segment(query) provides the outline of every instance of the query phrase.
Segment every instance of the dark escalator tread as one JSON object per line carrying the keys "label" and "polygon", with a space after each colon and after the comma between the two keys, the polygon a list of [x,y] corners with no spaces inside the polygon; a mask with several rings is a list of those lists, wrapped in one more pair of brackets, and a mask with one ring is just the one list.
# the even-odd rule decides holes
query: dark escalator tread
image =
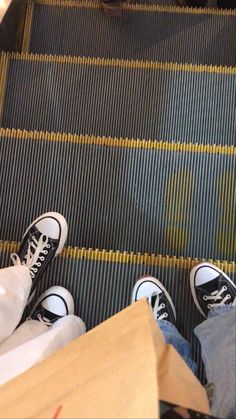
{"label": "dark escalator tread", "polygon": [[190,146],[157,143],[155,149],[155,144],[128,140],[124,142],[119,141],[82,137],[47,135],[36,141],[34,134],[8,136],[3,132],[0,139],[0,153],[2,163],[0,167],[1,229],[1,240],[20,240],[25,227],[42,212],[53,211],[61,212],[68,219],[70,226],[68,240],[68,245],[90,248],[111,249],[139,252],[224,260],[236,260],[235,221],[236,148],[230,147],[216,147]]}
{"label": "dark escalator tread", "polygon": [[22,57],[11,55],[10,59],[2,121],[2,127],[105,136],[150,139],[185,142],[235,145],[236,122],[236,68],[182,65],[96,59],[88,59],[23,55]]}
{"label": "dark escalator tread", "polygon": [[159,9],[152,12],[149,5],[143,5],[143,10],[136,10],[135,6],[129,5],[134,8],[123,12],[122,17],[109,18],[99,9],[91,7],[86,7],[86,3],[76,2],[74,7],[65,7],[66,2],[59,2],[65,6],[54,5],[40,4],[35,3],[34,7],[29,52],[62,55],[91,56],[98,57],[170,62],[180,62],[202,64],[236,66],[236,50],[234,41],[236,29],[236,12],[216,11],[210,13],[209,9],[201,9],[201,14],[197,8],[188,11],[176,7]]}

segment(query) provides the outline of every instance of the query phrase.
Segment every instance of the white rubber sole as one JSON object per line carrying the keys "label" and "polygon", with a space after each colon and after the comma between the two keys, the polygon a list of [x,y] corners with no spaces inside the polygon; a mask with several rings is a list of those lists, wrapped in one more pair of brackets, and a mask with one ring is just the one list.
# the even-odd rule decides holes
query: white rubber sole
{"label": "white rubber sole", "polygon": [[[153,277],[149,276],[144,276],[140,278],[139,278],[135,284],[134,288],[133,289],[131,303],[133,303],[137,301],[136,297],[138,290],[142,285],[144,283],[148,281],[163,291],[167,298],[171,306],[176,321],[176,312],[175,307],[173,303],[172,299],[170,295],[166,289],[159,280]],[[146,296],[147,298],[149,297],[147,296]]]}
{"label": "white rubber sole", "polygon": [[195,304],[199,311],[205,318],[207,317],[203,311],[202,310],[198,302],[198,300],[196,296],[195,287],[195,277],[196,273],[199,269],[204,267],[208,267],[214,270],[225,278],[236,288],[236,287],[233,281],[220,269],[216,266],[210,263],[206,262],[202,262],[194,267],[190,272],[190,285],[193,299]]}
{"label": "white rubber sole", "polygon": [[29,226],[25,232],[23,236],[23,238],[25,237],[32,226],[36,224],[40,221],[45,218],[52,218],[56,220],[60,226],[60,234],[58,247],[56,252],[54,256],[55,257],[59,254],[60,254],[65,244],[67,238],[68,232],[68,227],[66,219],[60,213],[54,212],[48,212],[43,214],[34,220]]}

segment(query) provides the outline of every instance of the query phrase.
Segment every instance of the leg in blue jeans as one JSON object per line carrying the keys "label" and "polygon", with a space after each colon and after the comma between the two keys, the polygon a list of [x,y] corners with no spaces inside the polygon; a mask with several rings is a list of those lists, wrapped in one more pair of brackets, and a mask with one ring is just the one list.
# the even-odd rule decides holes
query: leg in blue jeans
{"label": "leg in blue jeans", "polygon": [[[193,300],[197,308],[205,320],[195,328],[195,333],[201,344],[203,361],[205,365],[208,383],[213,383],[215,387],[212,406],[212,414],[220,418],[229,419],[236,419],[236,299],[236,286],[232,280],[219,268],[211,264],[204,262],[194,267],[190,273],[190,282]],[[170,295],[161,282],[155,278],[146,276],[139,279],[134,287],[132,297],[132,302],[145,297],[147,298],[152,308],[154,317],[158,323],[168,344],[172,344],[185,361],[194,373],[197,367],[191,357],[191,350],[190,345],[180,334],[176,328],[176,313],[174,305]]]}
{"label": "leg in blue jeans", "polygon": [[[202,357],[205,367],[207,379],[208,383],[214,383],[215,389],[212,406],[212,414],[220,418],[225,418],[236,419],[236,323],[236,306],[229,306],[223,305],[211,309],[206,320],[196,327],[194,331],[201,344],[202,353]],[[167,321],[159,319],[158,323],[167,343],[172,345],[185,361],[191,370],[195,373],[196,369],[196,365],[192,359],[190,344],[180,334],[174,325]]]}
{"label": "leg in blue jeans", "polygon": [[203,361],[205,366],[207,379],[208,383],[214,383],[215,387],[212,408],[212,414],[221,418],[236,418],[236,306],[221,305],[211,309],[206,320],[196,327],[194,331],[201,344]]}
{"label": "leg in blue jeans", "polygon": [[158,320],[158,323],[161,330],[165,338],[166,343],[171,344],[185,361],[190,369],[195,373],[196,371],[196,365],[192,358],[192,354],[191,347],[188,341],[186,341],[173,324],[168,321],[164,320]]}
{"label": "leg in blue jeans", "polygon": [[236,314],[236,285],[221,269],[207,262],[203,262],[192,269],[190,273],[190,284],[194,302],[199,311],[206,320],[197,326],[194,331],[201,344],[202,352],[202,358],[205,366],[207,379],[208,383],[213,383],[215,387],[212,404],[212,413],[216,416],[222,418],[236,418]]}

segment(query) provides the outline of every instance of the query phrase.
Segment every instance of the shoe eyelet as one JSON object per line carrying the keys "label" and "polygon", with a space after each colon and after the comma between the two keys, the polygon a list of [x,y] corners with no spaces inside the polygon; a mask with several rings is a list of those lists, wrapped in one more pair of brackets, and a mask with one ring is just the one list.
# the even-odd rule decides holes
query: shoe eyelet
{"label": "shoe eyelet", "polygon": [[49,249],[51,246],[50,244],[47,244],[46,247],[47,248]]}
{"label": "shoe eyelet", "polygon": [[205,301],[207,301],[207,296],[205,294],[203,297],[204,302]]}
{"label": "shoe eyelet", "polygon": [[211,305],[209,303],[207,306],[208,309],[211,309]]}
{"label": "shoe eyelet", "polygon": [[227,299],[231,299],[231,295],[229,294],[226,295]]}
{"label": "shoe eyelet", "polygon": [[228,289],[226,288],[228,287],[224,286],[221,288],[225,291]]}

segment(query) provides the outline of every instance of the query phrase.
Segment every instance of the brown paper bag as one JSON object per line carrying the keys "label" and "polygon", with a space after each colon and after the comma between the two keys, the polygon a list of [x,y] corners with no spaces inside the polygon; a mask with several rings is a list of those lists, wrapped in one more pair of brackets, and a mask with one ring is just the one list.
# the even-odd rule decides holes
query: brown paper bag
{"label": "brown paper bag", "polygon": [[159,399],[182,405],[208,414],[208,402],[203,388],[173,348],[165,344],[163,336],[154,319],[146,300],[134,304],[100,325],[20,376],[0,387],[0,418],[7,418],[118,418],[159,418]]}

